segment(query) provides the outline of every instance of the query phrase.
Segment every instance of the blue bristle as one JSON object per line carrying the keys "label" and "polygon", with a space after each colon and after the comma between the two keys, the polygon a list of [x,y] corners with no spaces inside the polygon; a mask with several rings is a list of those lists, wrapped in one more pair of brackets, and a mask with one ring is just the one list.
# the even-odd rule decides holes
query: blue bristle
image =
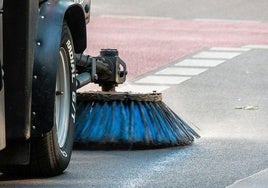
{"label": "blue bristle", "polygon": [[125,101],[115,100],[117,101],[78,101],[75,134],[75,142],[83,144],[87,143],[108,144],[123,144],[134,145],[136,144],[148,146],[169,146],[184,145],[192,143],[194,139],[200,136],[184,121],[177,115],[166,105],[161,101],[137,101],[133,100]]}

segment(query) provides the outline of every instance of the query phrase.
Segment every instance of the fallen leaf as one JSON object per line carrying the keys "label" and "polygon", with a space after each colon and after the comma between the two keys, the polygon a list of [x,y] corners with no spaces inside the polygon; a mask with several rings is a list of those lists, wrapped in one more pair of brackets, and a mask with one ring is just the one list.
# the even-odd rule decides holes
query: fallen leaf
{"label": "fallen leaf", "polygon": [[257,110],[258,108],[258,106],[247,106],[243,109],[248,110]]}
{"label": "fallen leaf", "polygon": [[258,108],[258,106],[254,106],[251,105],[247,106],[236,106],[235,109],[242,110],[257,110]]}

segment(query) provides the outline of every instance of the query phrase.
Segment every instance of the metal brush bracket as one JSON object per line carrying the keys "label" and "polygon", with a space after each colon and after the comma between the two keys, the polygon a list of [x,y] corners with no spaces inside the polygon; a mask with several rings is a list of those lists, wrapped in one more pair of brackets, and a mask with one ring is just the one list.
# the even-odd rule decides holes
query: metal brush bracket
{"label": "metal brush bracket", "polygon": [[93,57],[88,55],[80,54],[75,54],[77,69],[77,88],[80,88],[91,82],[97,83],[102,87],[102,91],[115,91],[115,87],[125,82],[127,73],[126,66],[125,62],[118,56],[118,51],[115,49],[102,49],[99,56]]}

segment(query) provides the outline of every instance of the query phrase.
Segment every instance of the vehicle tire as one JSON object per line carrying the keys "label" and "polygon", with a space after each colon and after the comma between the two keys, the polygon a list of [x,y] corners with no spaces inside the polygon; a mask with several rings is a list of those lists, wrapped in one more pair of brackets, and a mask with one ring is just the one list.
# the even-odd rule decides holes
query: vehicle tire
{"label": "vehicle tire", "polygon": [[73,43],[71,34],[67,24],[64,21],[62,32],[61,43],[59,51],[59,58],[56,79],[55,98],[54,117],[53,128],[47,133],[39,137],[30,138],[31,148],[30,165],[20,165],[6,166],[3,170],[4,173],[17,175],[47,177],[61,174],[68,166],[71,156],[74,137],[75,105],[76,107],[76,88],[75,67],[75,63],[73,55]]}
{"label": "vehicle tire", "polygon": [[75,67],[75,63],[73,55],[73,46],[72,37],[68,26],[64,21],[62,32],[61,43],[59,51],[59,57],[56,80],[55,98],[54,117],[54,124],[52,130],[46,134],[41,138],[34,138],[32,141],[32,150],[31,156],[33,156],[32,162],[33,166],[31,167],[35,174],[39,174],[41,176],[52,176],[60,174],[66,169],[69,163],[71,156],[74,137],[75,106],[76,104],[76,88]]}

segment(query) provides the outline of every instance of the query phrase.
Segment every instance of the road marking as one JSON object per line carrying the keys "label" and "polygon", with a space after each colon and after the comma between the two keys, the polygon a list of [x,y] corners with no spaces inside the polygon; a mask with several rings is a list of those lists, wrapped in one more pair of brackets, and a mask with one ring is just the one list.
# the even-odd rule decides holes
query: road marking
{"label": "road marking", "polygon": [[155,73],[155,74],[160,75],[158,74],[165,75],[183,75],[190,76],[197,75],[201,73],[206,71],[208,69],[200,68],[181,68],[173,67],[169,67],[167,68],[166,68],[162,70]]}
{"label": "road marking", "polygon": [[161,92],[169,88],[174,85],[178,85],[193,77],[198,75],[206,71],[210,68],[215,67],[231,59],[251,50],[253,48],[268,49],[268,45],[248,45],[240,48],[230,47],[231,48],[223,47],[213,47],[208,50],[200,52],[187,59],[177,62],[170,64],[166,67],[161,70],[156,71],[150,75],[131,82],[132,83],[126,83],[118,87],[118,91],[129,91],[142,93],[146,93],[155,91],[157,92]]}
{"label": "road marking", "polygon": [[231,47],[233,48],[229,47],[231,48],[225,47],[213,47],[208,50],[217,51],[225,51],[230,52],[228,51],[237,52],[243,52],[251,50],[248,48],[237,48]]}
{"label": "road marking", "polygon": [[201,52],[193,56],[195,58],[200,58],[215,59],[231,59],[241,54],[242,53],[234,52],[221,52],[207,51],[203,51],[205,52]]}
{"label": "road marking", "polygon": [[141,79],[135,82],[135,83],[146,84],[165,84],[170,85],[170,84],[174,85],[175,84],[179,84],[189,79],[190,79],[190,77],[174,76],[159,76],[151,75],[153,76],[148,76]]}
{"label": "road marking", "polygon": [[265,169],[259,172],[245,178],[240,180],[235,181],[234,183],[226,187],[227,188],[237,188],[254,187],[260,187],[258,188],[264,187],[262,188],[267,187],[268,169],[268,168]]}
{"label": "road marking", "polygon": [[231,22],[236,23],[262,23],[261,21],[251,20],[238,20],[222,19],[213,19],[201,18],[192,19],[195,21],[203,21],[218,22],[225,22],[229,23],[227,22],[233,23]]}
{"label": "road marking", "polygon": [[185,59],[175,64],[175,66],[179,66],[196,67],[214,67],[219,65],[225,62],[225,60],[221,60],[205,59]]}
{"label": "road marking", "polygon": [[268,45],[245,45],[247,46],[243,46],[243,48],[258,49],[268,49]]}
{"label": "road marking", "polygon": [[131,18],[132,19],[147,19],[162,20],[173,20],[173,18],[171,17],[158,17],[142,16],[134,16],[118,15],[101,15],[98,17],[109,18],[114,18],[127,19]]}

